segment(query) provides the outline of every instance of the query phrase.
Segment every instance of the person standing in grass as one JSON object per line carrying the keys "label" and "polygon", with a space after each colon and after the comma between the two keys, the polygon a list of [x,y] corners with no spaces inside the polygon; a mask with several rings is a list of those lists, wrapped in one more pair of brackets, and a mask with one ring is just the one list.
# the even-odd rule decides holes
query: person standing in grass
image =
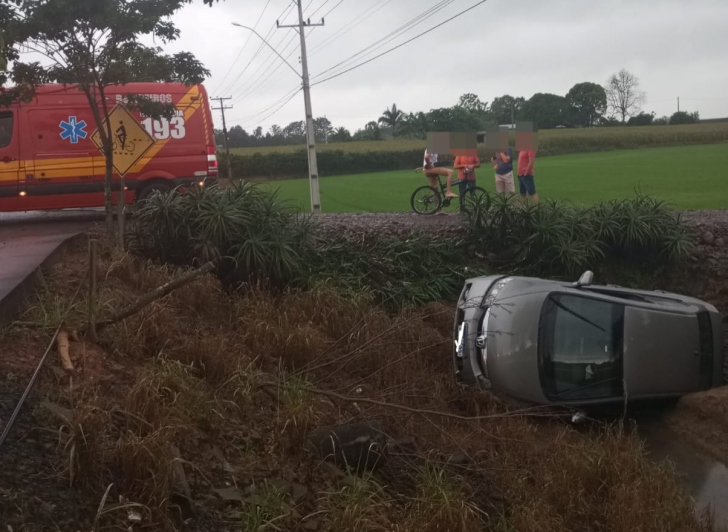
{"label": "person standing in grass", "polygon": [[515,189],[513,171],[513,163],[512,158],[513,154],[512,149],[510,147],[497,152],[491,160],[494,164],[493,167],[495,171],[495,184],[497,193],[506,193],[515,194]]}
{"label": "person standing in grass", "polygon": [[518,178],[520,195],[523,202],[527,202],[527,195],[530,196],[534,204],[539,204],[539,198],[535,187],[534,174],[534,169],[536,154],[535,150],[529,149],[524,149],[519,152],[518,163]]}
{"label": "person standing in grass", "polygon": [[460,204],[462,209],[463,200],[466,193],[475,191],[476,182],[475,169],[480,168],[481,164],[477,155],[460,155],[455,158],[454,164],[454,168],[459,171],[459,190]]}
{"label": "person standing in grass", "polygon": [[446,176],[447,181],[446,194],[448,198],[456,198],[459,196],[452,192],[452,186],[453,170],[441,167],[436,167],[438,160],[438,153],[430,153],[425,149],[423,165],[423,172],[428,179],[431,187],[438,191],[439,196],[438,176]]}

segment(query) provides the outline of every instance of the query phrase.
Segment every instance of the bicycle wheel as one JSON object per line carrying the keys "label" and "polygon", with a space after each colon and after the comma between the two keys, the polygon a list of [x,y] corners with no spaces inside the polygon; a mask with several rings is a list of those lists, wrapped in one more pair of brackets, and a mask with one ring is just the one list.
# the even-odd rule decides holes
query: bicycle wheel
{"label": "bicycle wheel", "polygon": [[481,187],[476,187],[466,192],[462,199],[461,208],[461,212],[466,213],[466,214],[472,212],[475,205],[480,202],[482,197],[488,193]]}
{"label": "bicycle wheel", "polygon": [[421,186],[414,191],[411,197],[411,206],[414,212],[418,214],[435,214],[441,207],[442,200],[440,194],[433,188],[429,186]]}

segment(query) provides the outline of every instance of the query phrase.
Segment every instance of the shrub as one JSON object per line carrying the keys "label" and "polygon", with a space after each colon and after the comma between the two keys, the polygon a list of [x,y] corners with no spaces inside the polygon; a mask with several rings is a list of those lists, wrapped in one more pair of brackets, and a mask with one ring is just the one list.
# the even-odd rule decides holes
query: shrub
{"label": "shrub", "polygon": [[193,190],[185,194],[169,193],[156,193],[143,203],[136,217],[131,245],[136,251],[151,257],[176,264],[216,261],[218,277],[229,283],[261,280],[274,286],[283,286],[299,279],[303,270],[304,256],[312,245],[312,233],[308,218],[301,216],[277,200],[276,194],[266,193],[245,182],[237,181],[230,188],[212,187]]}
{"label": "shrub", "polygon": [[694,241],[689,230],[665,203],[650,197],[640,195],[635,199],[603,202],[587,208],[577,207],[564,203],[548,202],[539,206],[523,206],[516,197],[486,193],[477,199],[469,216],[471,241],[484,250],[497,253],[505,252],[521,268],[539,273],[575,273],[591,266],[600,259],[610,258],[640,260],[655,260],[680,261],[690,256],[694,250]]}
{"label": "shrub", "polygon": [[[432,241],[429,237],[417,236],[404,241],[397,239],[371,239],[355,242],[342,238],[325,240],[320,238],[310,218],[289,209],[276,196],[239,180],[229,189],[214,187],[192,191],[187,194],[155,193],[144,203],[135,219],[131,244],[137,252],[160,261],[187,265],[210,261],[216,261],[218,277],[228,285],[259,282],[273,288],[293,287],[310,288],[320,284],[328,284],[355,292],[364,291],[391,306],[419,305],[434,301],[454,299],[460,290],[464,279],[476,272],[464,267],[466,253],[461,242]],[[310,337],[304,325],[298,332],[304,337]],[[302,352],[297,355],[298,362],[305,361],[306,353]]]}

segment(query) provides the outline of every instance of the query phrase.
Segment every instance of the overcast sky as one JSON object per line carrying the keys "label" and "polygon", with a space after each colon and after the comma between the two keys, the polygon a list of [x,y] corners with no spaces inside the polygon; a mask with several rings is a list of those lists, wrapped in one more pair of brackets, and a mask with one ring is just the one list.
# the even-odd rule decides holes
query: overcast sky
{"label": "overcast sky", "polygon": [[[588,81],[604,84],[609,75],[624,67],[637,76],[647,97],[644,109],[660,116],[674,113],[679,95],[682,111],[699,111],[702,118],[728,117],[728,0],[518,0],[489,0],[453,21],[373,62],[312,88],[313,116],[327,116],[336,128],[343,125],[353,131],[374,120],[393,102],[405,111],[423,111],[455,104],[460,94],[473,91],[485,102],[504,94],[528,97],[539,91],[564,95],[576,83]],[[253,27],[261,16],[257,29],[284,56],[294,68],[300,69],[299,41],[294,29],[272,29],[277,18],[292,5],[291,0],[225,0],[211,8],[197,1],[174,16],[182,38],[166,48],[170,51],[186,50],[195,54],[213,74],[206,84],[212,96],[233,96],[234,109],[228,112],[228,126],[238,124],[250,131],[260,124],[266,132],[272,124],[284,125],[304,118],[303,94],[298,92],[285,106],[280,108],[301,80],[266,47],[255,57],[261,40],[244,29],[231,26],[233,21]],[[323,27],[308,30],[309,68],[314,82],[376,55],[438,24],[475,4],[477,0],[303,0],[304,15],[316,20],[331,10]],[[443,8],[413,22],[409,29],[377,50],[367,52],[320,77],[315,76],[373,44],[432,8]],[[294,23],[297,18],[295,8],[280,20],[282,24]]]}

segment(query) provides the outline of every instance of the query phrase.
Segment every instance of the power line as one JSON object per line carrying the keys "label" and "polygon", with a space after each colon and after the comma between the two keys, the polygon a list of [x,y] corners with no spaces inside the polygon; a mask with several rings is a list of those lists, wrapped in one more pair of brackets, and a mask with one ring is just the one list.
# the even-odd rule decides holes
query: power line
{"label": "power line", "polygon": [[[247,81],[235,94],[236,102],[248,97],[252,97],[258,94],[267,87],[266,81],[270,79],[275,73],[279,71],[283,63],[278,63],[274,68],[272,63],[267,69],[260,72],[262,65],[253,73],[253,77],[257,72],[261,73],[251,81]],[[294,32],[280,53],[281,57],[295,41],[298,35]],[[324,0],[323,4],[313,12],[310,16],[316,13],[327,4],[330,0]],[[339,0],[341,1],[328,11],[324,17],[329,14],[341,4],[345,0]],[[291,51],[284,59],[287,60],[298,50],[295,46]],[[319,25],[311,28],[307,35],[311,35]],[[312,7],[310,2],[303,11]],[[279,74],[274,80],[280,78]]]}
{"label": "power line", "polygon": [[277,101],[254,114],[238,119],[237,121],[247,124],[255,121],[257,117],[266,113],[294,94],[301,90],[301,86],[297,85],[287,92],[279,99]]}
{"label": "power line", "polygon": [[[242,55],[248,44],[253,34],[250,34],[241,48],[238,54],[220,83],[219,82],[218,86],[222,86],[227,79],[232,70]],[[267,9],[271,1],[272,0],[268,0],[264,7],[253,28],[256,29]]]}
{"label": "power line", "polygon": [[[260,53],[264,47],[264,43],[261,43],[256,51],[253,56],[245,67],[231,83],[226,88],[225,92],[231,92],[231,90],[240,79],[245,73],[250,66]],[[291,4],[283,11],[279,17],[280,18],[285,17],[293,9],[293,5]],[[271,28],[265,36],[265,41],[275,32],[276,26],[274,23]]]}
{"label": "power line", "polygon": [[[236,101],[242,100],[246,97],[254,97],[267,87],[265,82],[269,79],[271,84],[280,78],[280,74],[272,79],[270,78],[284,65],[280,62],[267,76],[265,71],[254,81],[248,84],[248,89],[241,89],[243,92],[236,96]],[[340,0],[337,4],[330,9],[322,18],[324,19],[344,2],[344,0]],[[282,55],[288,47],[296,38],[296,34],[294,34],[281,53]],[[289,59],[297,50],[295,47],[289,54],[285,56],[285,59]],[[311,28],[307,35],[310,36],[319,26]]]}
{"label": "power line", "polygon": [[361,50],[355,54],[335,65],[315,75],[314,78],[318,78],[327,73],[343,65],[364,54],[368,54],[382,47],[398,37],[422,23],[430,16],[445,8],[454,2],[454,0],[442,0],[436,4],[375,42]]}
{"label": "power line", "polygon": [[294,93],[288,97],[273,111],[269,114],[262,118],[255,121],[259,123],[264,123],[267,119],[271,117],[281,110],[303,89],[298,86]]}
{"label": "power line", "polygon": [[[312,56],[329,44],[333,42],[365,21],[393,0],[378,0],[375,4],[366,9],[343,26],[336,32],[313,48],[310,55]],[[378,9],[375,8],[379,5]]]}
{"label": "power line", "polygon": [[348,69],[311,84],[312,87],[338,77],[354,70],[390,53],[423,36],[433,31],[468,12],[488,1],[489,0],[481,0],[472,6],[462,11],[450,18],[435,26],[380,54]]}
{"label": "power line", "polygon": [[[260,70],[266,64],[264,63],[251,75],[251,79],[242,85],[238,91],[236,91],[235,96],[236,101],[241,100],[247,96],[250,96],[259,89],[264,82],[274,73],[278,71],[285,63],[281,61],[274,68],[272,64],[268,66],[265,70]],[[283,55],[289,47],[295,41],[297,34],[293,31],[291,38],[279,54]],[[285,57],[286,61],[296,51],[296,47]]]}

